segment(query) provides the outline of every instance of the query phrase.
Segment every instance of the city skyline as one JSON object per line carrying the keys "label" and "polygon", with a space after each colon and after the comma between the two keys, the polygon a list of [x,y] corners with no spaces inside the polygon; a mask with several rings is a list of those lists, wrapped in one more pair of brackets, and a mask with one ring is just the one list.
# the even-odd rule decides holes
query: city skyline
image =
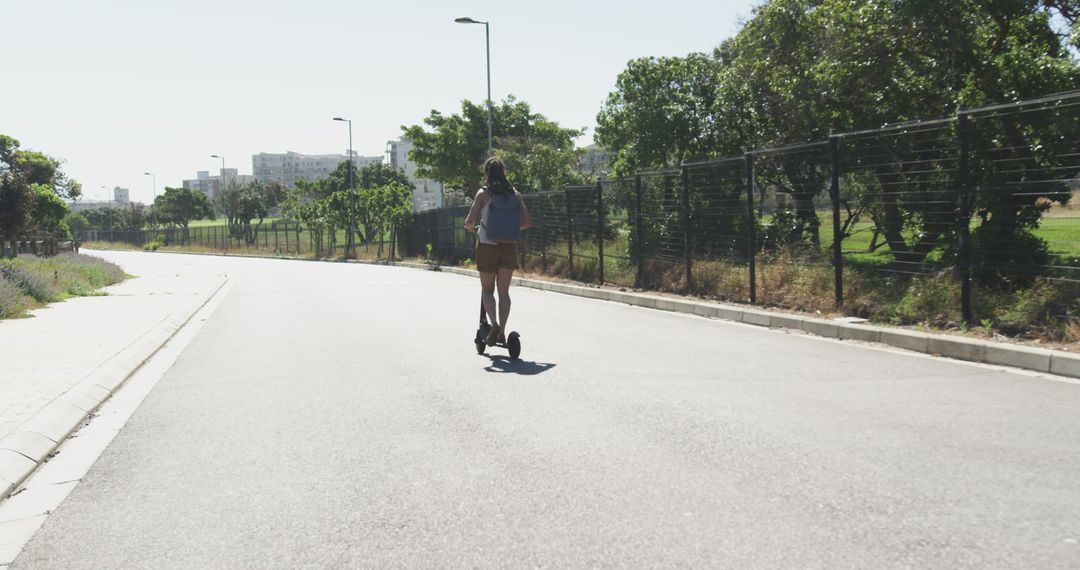
{"label": "city skyline", "polygon": [[454,3],[414,2],[408,6],[325,1],[294,5],[238,1],[221,4],[205,1],[145,3],[114,1],[89,4],[65,0],[54,3],[12,3],[3,9],[8,22],[50,22],[46,42],[34,26],[11,26],[6,39],[27,54],[10,63],[7,76],[16,79],[0,107],[0,131],[21,141],[23,148],[40,151],[64,161],[63,170],[82,184],[88,200],[100,186],[130,188],[133,201],[148,202],[166,186],[179,187],[194,171],[218,172],[224,155],[225,167],[251,174],[251,156],[260,152],[341,153],[349,146],[347,128],[331,119],[339,115],[353,120],[353,148],[360,156],[382,155],[387,141],[401,137],[400,125],[419,124],[432,110],[457,114],[462,99],[482,103],[486,97],[484,27],[456,24],[453,19],[465,16],[491,22],[491,96],[496,102],[512,94],[563,126],[589,129],[578,145],[590,144],[597,112],[629,59],[648,56],[680,56],[695,51],[709,51],[737,31],[739,19],[750,17],[756,1],[710,2],[683,0],[648,7],[604,1],[582,5],[565,1],[551,2],[541,11],[532,6],[476,1]]}

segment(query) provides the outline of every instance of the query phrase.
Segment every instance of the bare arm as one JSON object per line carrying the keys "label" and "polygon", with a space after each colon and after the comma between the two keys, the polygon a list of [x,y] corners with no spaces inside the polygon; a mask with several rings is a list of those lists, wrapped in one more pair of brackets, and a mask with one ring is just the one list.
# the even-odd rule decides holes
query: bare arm
{"label": "bare arm", "polygon": [[469,232],[478,232],[477,224],[480,213],[487,200],[487,193],[482,189],[477,192],[471,208],[465,220],[464,225],[465,230]]}

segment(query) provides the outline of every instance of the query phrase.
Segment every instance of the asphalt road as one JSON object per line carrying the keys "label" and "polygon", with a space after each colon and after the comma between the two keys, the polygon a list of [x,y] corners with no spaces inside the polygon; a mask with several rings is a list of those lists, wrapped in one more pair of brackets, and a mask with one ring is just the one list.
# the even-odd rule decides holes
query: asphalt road
{"label": "asphalt road", "polygon": [[225,266],[235,286],[80,485],[42,527],[12,568],[317,568],[384,567],[1077,568],[1080,558],[1080,385],[1033,375],[526,289],[515,289],[511,327],[523,334],[522,362],[477,355],[471,343],[480,300],[478,280],[401,268],[265,260],[201,258],[201,263]]}

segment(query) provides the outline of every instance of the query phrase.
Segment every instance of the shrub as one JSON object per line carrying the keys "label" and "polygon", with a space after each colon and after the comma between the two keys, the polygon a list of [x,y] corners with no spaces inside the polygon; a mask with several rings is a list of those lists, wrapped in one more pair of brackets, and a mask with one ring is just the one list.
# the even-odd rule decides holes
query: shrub
{"label": "shrub", "polygon": [[999,304],[992,313],[996,328],[1005,334],[1014,335],[1030,335],[1046,337],[1052,340],[1068,340],[1074,336],[1080,326],[1080,284],[1075,283],[1041,280],[1036,282],[1029,288],[1017,291],[1009,302]]}
{"label": "shrub", "polygon": [[16,317],[22,315],[25,310],[29,308],[30,303],[20,287],[10,281],[0,272],[0,319]]}
{"label": "shrub", "polygon": [[892,321],[897,324],[914,324],[923,323],[941,327],[960,321],[960,291],[955,274],[951,271],[944,271],[934,275],[913,277],[899,300],[890,310]]}
{"label": "shrub", "polygon": [[32,261],[33,256],[21,256],[15,259],[4,261],[0,271],[7,280],[15,284],[23,291],[37,301],[43,303],[53,302],[61,299],[61,292],[56,275]]}

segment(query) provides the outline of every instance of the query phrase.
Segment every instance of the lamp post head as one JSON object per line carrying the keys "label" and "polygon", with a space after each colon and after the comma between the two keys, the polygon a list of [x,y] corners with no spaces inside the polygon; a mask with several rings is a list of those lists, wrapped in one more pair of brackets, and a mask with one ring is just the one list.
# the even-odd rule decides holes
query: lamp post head
{"label": "lamp post head", "polygon": [[486,24],[486,22],[477,21],[469,17],[461,17],[454,20],[456,23],[469,24]]}
{"label": "lamp post head", "polygon": [[214,158],[223,159],[224,157],[214,154],[209,156],[212,158]]}
{"label": "lamp post head", "polygon": [[149,172],[144,172],[144,175],[148,175],[153,176],[153,174]]}
{"label": "lamp post head", "polygon": [[340,117],[334,117],[333,119],[334,121],[351,122],[351,120],[349,119],[344,118]]}

